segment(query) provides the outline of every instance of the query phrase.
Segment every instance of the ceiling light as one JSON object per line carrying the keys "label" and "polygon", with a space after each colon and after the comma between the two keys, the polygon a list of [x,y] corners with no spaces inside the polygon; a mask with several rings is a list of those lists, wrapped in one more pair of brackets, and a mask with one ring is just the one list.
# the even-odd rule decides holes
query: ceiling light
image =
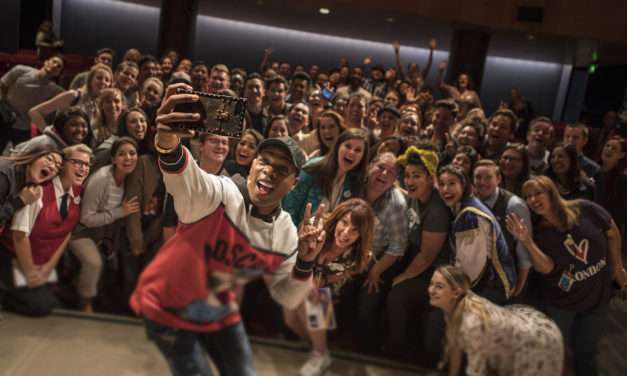
{"label": "ceiling light", "polygon": [[389,17],[384,20],[389,23],[394,23],[395,21],[396,20],[392,17]]}
{"label": "ceiling light", "polygon": [[527,36],[528,40],[532,41],[535,40],[535,36],[532,34],[528,34]]}
{"label": "ceiling light", "polygon": [[320,8],[319,11],[319,13],[325,15],[330,14],[330,10],[327,8]]}

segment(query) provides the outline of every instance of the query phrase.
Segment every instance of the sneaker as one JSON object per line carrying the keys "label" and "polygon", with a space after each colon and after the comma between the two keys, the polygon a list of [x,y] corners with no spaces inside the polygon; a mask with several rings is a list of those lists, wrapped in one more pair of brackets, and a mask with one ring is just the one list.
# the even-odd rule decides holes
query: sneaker
{"label": "sneaker", "polygon": [[309,358],[301,368],[299,372],[299,376],[319,376],[323,375],[326,370],[331,366],[332,360],[328,351],[323,354],[316,352],[312,352]]}

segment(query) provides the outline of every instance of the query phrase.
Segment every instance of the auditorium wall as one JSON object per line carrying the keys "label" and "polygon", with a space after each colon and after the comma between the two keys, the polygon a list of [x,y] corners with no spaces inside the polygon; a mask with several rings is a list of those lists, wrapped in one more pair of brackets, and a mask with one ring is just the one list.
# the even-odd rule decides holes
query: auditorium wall
{"label": "auditorium wall", "polygon": [[158,7],[128,2],[109,0],[62,0],[61,21],[61,35],[65,42],[64,51],[92,56],[98,48],[110,47],[116,50],[120,56],[127,49],[134,47],[145,53],[156,54],[157,50],[160,11]]}

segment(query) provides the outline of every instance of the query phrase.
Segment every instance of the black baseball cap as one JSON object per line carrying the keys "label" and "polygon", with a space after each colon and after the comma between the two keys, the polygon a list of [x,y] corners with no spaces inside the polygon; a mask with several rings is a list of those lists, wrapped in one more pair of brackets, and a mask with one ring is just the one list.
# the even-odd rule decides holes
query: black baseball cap
{"label": "black baseball cap", "polygon": [[292,162],[299,172],[307,160],[305,154],[298,144],[293,138],[289,137],[281,137],[279,138],[268,138],[261,142],[257,149],[258,154],[263,150],[269,147],[275,146],[281,148],[286,151],[291,158]]}

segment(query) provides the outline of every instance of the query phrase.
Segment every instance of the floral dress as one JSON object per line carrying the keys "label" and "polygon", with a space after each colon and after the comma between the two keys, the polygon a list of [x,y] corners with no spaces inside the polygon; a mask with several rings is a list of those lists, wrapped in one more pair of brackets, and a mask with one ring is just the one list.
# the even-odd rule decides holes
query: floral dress
{"label": "floral dress", "polygon": [[500,307],[481,297],[475,296],[485,308],[484,313],[479,310],[467,309],[464,313],[460,329],[460,347],[468,355],[467,375],[549,376],[561,375],[564,355],[563,341],[560,330],[555,323],[542,313],[527,306],[519,305]]}

